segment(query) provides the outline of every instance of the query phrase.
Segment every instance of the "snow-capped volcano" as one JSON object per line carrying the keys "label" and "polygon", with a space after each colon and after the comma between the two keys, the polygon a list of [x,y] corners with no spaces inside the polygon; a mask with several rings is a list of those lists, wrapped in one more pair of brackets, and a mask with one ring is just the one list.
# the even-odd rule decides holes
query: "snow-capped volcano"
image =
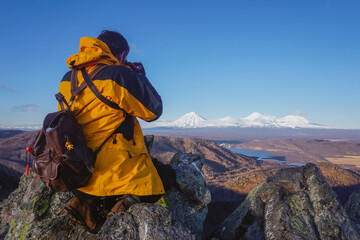
{"label": "snow-capped volcano", "polygon": [[246,117],[237,119],[229,116],[215,120],[208,120],[202,117],[194,112],[190,112],[176,120],[171,122],[167,121],[160,121],[149,124],[144,123],[142,124],[143,128],[154,128],[158,127],[177,128],[196,128],[213,127],[218,128],[229,127],[252,128],[319,128],[329,128],[318,124],[312,123],[307,119],[305,117],[293,115],[288,115],[282,118],[278,118],[274,116],[260,114],[262,113],[255,112]]}
{"label": "snow-capped volcano", "polygon": [[278,123],[278,119],[276,117],[269,115],[262,115],[261,113],[255,112],[250,115],[246,117],[241,119],[246,125],[248,127],[269,127],[271,128],[276,127],[280,127]]}
{"label": "snow-capped volcano", "polygon": [[186,114],[180,118],[172,122],[170,125],[175,127],[184,128],[194,128],[201,127],[202,123],[203,122],[207,120],[194,112],[191,112]]}
{"label": "snow-capped volcano", "polygon": [[304,128],[305,128],[310,124],[311,124],[309,120],[304,117],[300,116],[288,115],[278,120],[279,124],[284,127],[295,128],[299,127]]}

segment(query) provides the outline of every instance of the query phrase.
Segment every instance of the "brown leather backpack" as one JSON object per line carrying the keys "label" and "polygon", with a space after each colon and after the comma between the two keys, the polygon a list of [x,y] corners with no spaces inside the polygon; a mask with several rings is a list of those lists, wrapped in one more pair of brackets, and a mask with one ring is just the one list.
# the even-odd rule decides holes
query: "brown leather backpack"
{"label": "brown leather backpack", "polygon": [[[85,80],[79,87],[77,83],[77,70],[73,71],[71,77],[71,96],[69,105],[61,93],[55,95],[61,107],[61,111],[48,114],[44,119],[43,126],[34,142],[30,147],[30,151],[35,157],[33,168],[35,172],[49,189],[62,192],[69,191],[85,186],[93,174],[96,156],[100,151],[105,142],[115,133],[121,133],[125,129],[129,132],[133,132],[133,118],[125,112],[130,120],[123,122],[102,144],[95,152],[88,148],[81,127],[78,123],[74,114],[70,111],[70,107],[78,93],[80,93],[87,85],[99,99],[111,107],[122,110],[118,105],[102,96],[95,87],[91,79],[97,73],[105,66],[98,66],[89,76],[84,69],[80,69]],[[67,107],[65,110],[64,103]]]}

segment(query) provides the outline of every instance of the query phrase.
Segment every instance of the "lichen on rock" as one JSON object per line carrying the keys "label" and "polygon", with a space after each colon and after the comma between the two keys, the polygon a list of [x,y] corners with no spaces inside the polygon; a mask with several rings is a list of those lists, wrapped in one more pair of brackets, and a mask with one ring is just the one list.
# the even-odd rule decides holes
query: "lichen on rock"
{"label": "lichen on rock", "polygon": [[279,170],[278,173],[268,179],[249,193],[246,199],[223,223],[214,233],[212,237],[219,239],[332,239],[360,239],[360,235],[343,208],[337,199],[336,195],[325,180],[320,170],[313,164],[307,164],[306,166]]}
{"label": "lichen on rock", "polygon": [[156,204],[142,203],[132,205],[127,212],[115,214],[106,220],[100,231],[96,234],[89,233],[79,224],[71,219],[64,211],[64,206],[73,195],[68,193],[55,192],[48,190],[32,170],[30,175],[22,176],[17,190],[12,193],[9,198],[0,204],[1,213],[0,232],[0,239],[85,239],[89,240],[96,239],[183,239],[200,239],[207,210],[207,206],[211,200],[210,193],[206,186],[201,169],[203,162],[202,156],[189,154],[180,154],[175,157],[172,165],[178,176],[177,186],[170,189]]}
{"label": "lichen on rock", "polygon": [[162,199],[164,201],[176,220],[177,220],[197,234],[200,239],[203,229],[203,225],[208,210],[207,207],[211,200],[211,195],[209,190],[206,186],[205,178],[202,169],[204,162],[202,155],[186,154],[176,154],[171,161],[170,164],[176,172],[176,177],[177,187],[173,188],[164,195]]}
{"label": "lichen on rock", "polygon": [[355,191],[357,192],[352,193],[349,198],[345,205],[346,212],[347,212],[350,218],[353,222],[358,231],[360,232],[360,191]]}

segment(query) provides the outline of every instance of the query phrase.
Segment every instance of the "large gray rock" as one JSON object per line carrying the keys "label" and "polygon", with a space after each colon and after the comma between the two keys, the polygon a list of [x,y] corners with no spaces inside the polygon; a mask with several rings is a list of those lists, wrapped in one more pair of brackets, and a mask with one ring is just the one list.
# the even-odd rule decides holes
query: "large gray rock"
{"label": "large gray rock", "polygon": [[71,195],[68,193],[56,193],[49,191],[35,174],[32,171],[31,174],[22,176],[19,184],[19,188],[11,194],[7,200],[1,204],[1,238],[10,239],[23,239],[27,238],[40,239],[47,239],[43,237],[45,236],[49,237],[53,236],[59,238],[57,233],[67,229],[66,226],[69,226],[70,220],[63,210],[63,203],[70,199]]}
{"label": "large gray rock", "polygon": [[213,238],[224,239],[298,239],[360,239],[360,236],[344,209],[338,201],[334,192],[324,179],[320,170],[313,164],[308,164],[304,167],[283,169],[273,176],[268,179],[249,193],[246,200],[228,217],[212,236]]}
{"label": "large gray rock", "polygon": [[360,233],[360,191],[358,191],[353,193],[352,193],[349,198],[345,205],[346,212],[347,212],[350,218],[353,222]]}
{"label": "large gray rock", "polygon": [[176,172],[176,181],[178,186],[177,188],[173,188],[164,195],[158,202],[160,204],[168,208],[171,212],[174,218],[197,235],[200,240],[203,230],[203,226],[208,210],[208,205],[211,201],[211,195],[209,190],[206,186],[205,177],[201,169],[202,169],[204,162],[203,156],[191,154],[176,154],[171,160],[170,164]]}
{"label": "large gray rock", "polygon": [[130,207],[130,209],[126,212],[114,215],[106,221],[103,227],[97,235],[98,239],[147,239],[165,239],[174,240],[183,239],[196,240],[196,236],[187,228],[177,221],[174,220],[171,213],[168,209],[155,204],[143,203],[139,204],[136,204]]}
{"label": "large gray rock", "polygon": [[171,166],[176,170],[178,186],[172,188],[156,204],[142,203],[132,205],[127,212],[115,214],[107,220],[97,235],[87,232],[83,227],[72,220],[64,211],[64,207],[67,201],[72,197],[70,193],[58,193],[48,190],[40,180],[32,171],[30,175],[23,175],[20,181],[19,188],[10,195],[8,199],[0,204],[1,215],[0,230],[0,239],[88,239],[173,239],[200,239],[204,221],[207,211],[207,205],[211,200],[209,191],[206,187],[201,168],[204,160],[201,156],[189,154],[175,155]]}

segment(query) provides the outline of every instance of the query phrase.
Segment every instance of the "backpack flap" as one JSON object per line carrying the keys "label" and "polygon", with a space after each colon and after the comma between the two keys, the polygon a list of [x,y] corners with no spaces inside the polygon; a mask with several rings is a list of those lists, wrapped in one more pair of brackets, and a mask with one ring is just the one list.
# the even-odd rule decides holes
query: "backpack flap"
{"label": "backpack flap", "polygon": [[56,191],[69,191],[86,185],[92,174],[95,161],[92,151],[87,147],[86,142],[80,127],[76,120],[75,116],[68,110],[62,110],[62,111],[51,113],[46,116],[44,120],[43,127],[33,146],[35,158],[34,165],[34,169],[44,183],[47,187]]}

